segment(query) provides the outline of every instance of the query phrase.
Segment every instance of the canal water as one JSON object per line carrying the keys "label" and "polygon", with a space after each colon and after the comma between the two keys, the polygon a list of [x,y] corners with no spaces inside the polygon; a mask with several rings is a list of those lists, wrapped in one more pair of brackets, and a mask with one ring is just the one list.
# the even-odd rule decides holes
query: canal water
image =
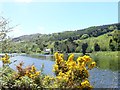
{"label": "canal water", "polygon": [[[55,64],[54,59],[55,58],[51,55],[34,55],[30,56],[26,55],[21,56],[21,55],[19,56],[11,57],[11,61],[17,60],[17,61],[11,64],[10,67],[15,70],[16,70],[16,65],[17,65],[21,62],[23,61],[24,62],[24,66],[22,67],[26,67],[26,66],[34,64],[36,66],[37,70],[39,70],[43,67],[41,66],[44,65],[43,72],[45,74],[49,75],[54,76],[54,72],[52,71],[53,69],[53,65]],[[89,71],[90,72],[90,76],[89,78],[90,82],[94,87],[95,88],[118,88],[118,70],[112,71],[114,70],[107,69],[95,68]],[[0,63],[0,67],[2,65],[1,61]]]}

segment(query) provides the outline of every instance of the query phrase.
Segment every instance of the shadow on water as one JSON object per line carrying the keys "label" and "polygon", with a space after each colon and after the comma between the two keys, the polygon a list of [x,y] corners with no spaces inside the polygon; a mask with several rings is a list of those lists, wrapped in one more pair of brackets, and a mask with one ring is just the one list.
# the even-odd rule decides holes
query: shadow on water
{"label": "shadow on water", "polygon": [[25,55],[28,57],[37,58],[38,59],[45,60],[49,60],[54,61],[54,56],[52,55],[46,55],[38,54],[35,54],[31,55]]}

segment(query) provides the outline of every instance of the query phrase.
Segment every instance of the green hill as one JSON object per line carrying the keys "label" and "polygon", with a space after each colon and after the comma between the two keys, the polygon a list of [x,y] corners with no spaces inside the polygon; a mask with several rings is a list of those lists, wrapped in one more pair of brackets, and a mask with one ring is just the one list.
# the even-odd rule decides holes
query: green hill
{"label": "green hill", "polygon": [[107,51],[111,50],[110,45],[110,40],[112,41],[111,43],[111,47],[116,50],[117,46],[116,48],[115,40],[113,40],[113,35],[114,31],[119,30],[120,30],[120,23],[116,23],[114,24],[104,25],[98,26],[94,26],[79,30],[72,31],[68,31],[56,33],[50,34],[38,34],[40,33],[30,35],[26,35],[18,37],[12,39],[12,44],[11,48],[15,47],[14,48],[16,49],[15,52],[35,52],[39,51],[40,52],[44,50],[45,48],[49,48],[53,51],[59,51],[71,53],[72,52],[81,52],[83,43],[87,43],[88,45],[87,51],[89,52],[94,51],[94,46],[96,42],[99,46],[101,51]]}
{"label": "green hill", "polygon": [[88,46],[87,51],[91,51],[92,50],[93,52],[94,48],[94,44],[97,43],[98,43],[99,47],[100,45],[100,50],[104,51],[109,50],[110,50],[109,45],[110,38],[111,40],[112,38],[113,37],[108,35],[113,34],[114,31],[110,32],[109,32],[105,34],[101,35],[97,37],[91,37],[86,39],[80,40],[75,40],[76,43],[81,44],[79,46],[81,50],[82,46],[81,48],[82,43],[88,43]]}
{"label": "green hill", "polygon": [[120,24],[120,23],[116,23],[114,24],[105,25],[97,26],[92,26],[84,29],[71,31],[66,31],[57,33],[47,34],[41,34],[37,33],[37,34],[26,35],[14,38],[13,37],[13,41],[29,41],[30,40],[31,42],[31,39],[44,39],[44,41],[49,41],[64,40],[70,38],[74,40],[80,39],[80,37],[84,34],[86,34],[90,37],[96,37],[102,35],[106,33],[111,32],[114,30],[119,28]]}

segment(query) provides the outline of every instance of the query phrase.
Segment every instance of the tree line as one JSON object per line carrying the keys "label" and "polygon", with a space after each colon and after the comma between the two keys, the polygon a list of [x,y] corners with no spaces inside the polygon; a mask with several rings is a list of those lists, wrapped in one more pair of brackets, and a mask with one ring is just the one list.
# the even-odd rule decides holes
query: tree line
{"label": "tree line", "polygon": [[[56,51],[68,53],[72,53],[74,52],[78,53],[81,52],[84,54],[87,52],[92,53],[90,52],[97,51],[120,51],[120,34],[119,30],[120,26],[120,23],[112,24],[109,25],[95,26],[80,30],[71,31],[67,31],[58,33],[48,34],[37,34],[24,36],[12,39],[13,38],[10,38],[6,37],[8,32],[10,32],[13,28],[14,27],[9,27],[9,21],[2,17],[0,19],[0,35],[1,49],[0,51],[4,53],[32,53],[41,53],[46,49],[48,48],[51,49],[51,53],[55,52]],[[106,34],[107,34],[109,39],[108,38],[108,43],[104,43],[108,46],[103,45],[105,46],[101,45],[101,44],[99,40],[100,39],[96,40],[97,37],[105,35]],[[104,38],[100,40],[102,40],[107,39],[107,37]],[[93,40],[88,40],[91,38],[93,38]]]}

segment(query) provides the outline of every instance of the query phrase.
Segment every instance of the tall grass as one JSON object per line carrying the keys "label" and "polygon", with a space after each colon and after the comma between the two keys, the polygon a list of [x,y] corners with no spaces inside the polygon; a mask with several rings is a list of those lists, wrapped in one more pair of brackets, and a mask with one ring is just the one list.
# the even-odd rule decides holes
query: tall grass
{"label": "tall grass", "polygon": [[97,65],[99,68],[106,69],[116,70],[120,69],[118,67],[118,63],[119,59],[118,56],[119,58],[118,53],[120,53],[120,52],[116,51],[114,52],[106,51],[104,52],[96,52],[90,53],[90,55],[97,63]]}

